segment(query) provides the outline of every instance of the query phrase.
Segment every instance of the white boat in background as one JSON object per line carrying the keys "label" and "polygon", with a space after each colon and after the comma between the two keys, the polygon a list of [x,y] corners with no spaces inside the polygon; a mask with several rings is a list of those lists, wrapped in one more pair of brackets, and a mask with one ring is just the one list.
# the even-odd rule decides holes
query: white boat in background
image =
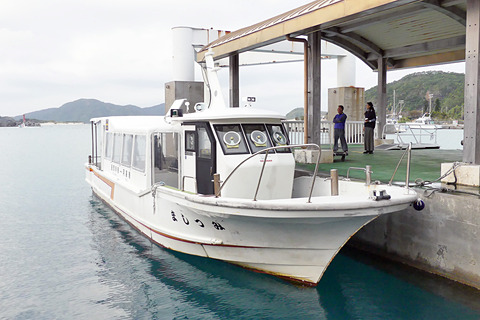
{"label": "white boat in background", "polygon": [[[332,260],[346,242],[362,227],[381,215],[404,210],[418,199],[416,192],[406,187],[376,184],[369,181],[329,180],[313,176],[295,177],[295,162],[292,149],[299,146],[289,144],[286,131],[281,121],[284,117],[275,113],[251,108],[225,108],[212,57],[207,55],[206,78],[211,94],[210,106],[198,105],[195,113],[183,114],[181,107],[183,100],[176,101],[166,117],[109,117],[92,119],[92,154],[86,166],[86,179],[94,193],[141,233],[158,245],[180,252],[221,260],[261,272],[300,282],[307,285],[316,285]],[[309,144],[301,147],[320,148],[316,145]],[[370,177],[370,168],[366,167],[366,176]]]}
{"label": "white boat in background", "polygon": [[434,123],[433,119],[431,117],[430,113],[424,113],[421,117],[417,119],[413,122],[410,122],[404,123],[413,129],[417,129],[420,128],[429,130],[430,129],[441,129],[443,125],[438,125]]}

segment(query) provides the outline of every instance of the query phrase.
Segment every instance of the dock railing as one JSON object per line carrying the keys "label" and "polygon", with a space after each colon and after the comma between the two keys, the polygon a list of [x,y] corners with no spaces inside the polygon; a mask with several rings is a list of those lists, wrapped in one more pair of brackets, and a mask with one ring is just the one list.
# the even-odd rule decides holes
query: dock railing
{"label": "dock railing", "polygon": [[[364,144],[364,139],[363,129],[364,127],[364,121],[347,121],[345,124],[345,137],[348,144]],[[304,120],[285,120],[283,122],[288,130],[288,134],[290,139],[290,143],[296,144],[300,144],[304,142]],[[320,128],[320,141],[317,141],[323,146],[328,145],[332,147],[334,139],[334,123],[329,121],[321,121]],[[377,138],[377,133],[375,129],[375,138]]]}

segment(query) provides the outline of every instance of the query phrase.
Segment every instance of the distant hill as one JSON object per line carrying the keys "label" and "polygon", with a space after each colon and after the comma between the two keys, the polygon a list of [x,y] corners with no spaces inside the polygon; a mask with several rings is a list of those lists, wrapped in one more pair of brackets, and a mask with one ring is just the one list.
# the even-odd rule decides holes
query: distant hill
{"label": "distant hill", "polygon": [[[299,107],[292,110],[286,114],[286,119],[289,120],[303,120],[304,114],[304,109],[303,107]],[[321,111],[321,113],[322,117],[326,115],[327,112],[323,111]]]}
{"label": "distant hill", "polygon": [[286,119],[292,120],[293,119],[297,119],[297,120],[301,119],[304,115],[304,108],[302,107],[298,108],[296,108],[292,110],[286,114]]}
{"label": "distant hill", "polygon": [[[404,100],[404,106],[403,111],[404,115],[409,115],[416,116],[428,111],[429,104],[428,95],[433,93],[432,104],[432,114],[434,118],[440,119],[444,118],[459,119],[463,118],[464,95],[465,75],[460,73],[436,71],[430,71],[410,74],[397,81],[387,84],[387,107],[389,111],[393,104],[393,92],[395,89],[397,107],[400,100]],[[377,86],[365,91],[365,101],[372,101],[377,107]]]}
{"label": "distant hill", "polygon": [[1,117],[0,115],[0,127],[12,127],[17,126],[16,120],[14,118],[8,117]]}
{"label": "distant hill", "polygon": [[[109,116],[147,115],[165,115],[164,104],[161,104],[146,108],[142,108],[132,105],[128,105],[122,106],[104,102],[93,99],[80,99],[75,101],[67,103],[57,108],[50,108],[25,114],[27,119],[36,119],[45,121],[68,122],[89,122],[90,118]],[[23,116],[17,116],[16,119],[19,119]]]}

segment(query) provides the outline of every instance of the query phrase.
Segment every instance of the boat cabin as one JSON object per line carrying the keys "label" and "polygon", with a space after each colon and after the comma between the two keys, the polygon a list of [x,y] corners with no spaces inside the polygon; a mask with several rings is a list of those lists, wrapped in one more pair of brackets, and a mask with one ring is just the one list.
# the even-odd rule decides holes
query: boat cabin
{"label": "boat cabin", "polygon": [[246,108],[228,108],[220,110],[208,109],[204,111],[183,115],[180,110],[174,109],[166,116],[149,116],[109,117],[92,119],[92,163],[115,183],[139,194],[149,191],[157,184],[164,185],[186,192],[207,195],[214,195],[214,174],[218,173],[223,181],[235,170],[221,190],[221,195],[225,197],[253,199],[264,163],[266,161],[263,171],[257,199],[270,199],[291,198],[295,165],[293,154],[288,147],[270,150],[267,159],[264,153],[248,160],[240,167],[236,169],[239,164],[253,154],[267,148],[288,146],[287,132],[281,121],[282,117],[274,113]]}

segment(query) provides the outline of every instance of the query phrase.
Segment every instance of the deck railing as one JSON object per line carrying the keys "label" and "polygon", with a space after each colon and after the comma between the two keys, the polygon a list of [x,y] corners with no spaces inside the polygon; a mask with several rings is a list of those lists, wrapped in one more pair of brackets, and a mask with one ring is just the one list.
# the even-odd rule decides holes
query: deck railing
{"label": "deck railing", "polygon": [[[347,121],[345,124],[345,137],[348,144],[364,144],[364,133],[363,135],[364,121]],[[285,120],[284,123],[288,131],[290,143],[295,144],[300,144],[304,142],[304,124],[303,120]],[[327,121],[321,121],[320,128],[320,141],[319,141],[321,145],[333,145],[334,137],[334,123]],[[377,138],[377,134],[375,129],[375,138]]]}
{"label": "deck railing", "polygon": [[[260,155],[261,156],[265,155],[261,171],[259,177],[253,201],[257,201],[257,197],[262,179],[266,164],[269,153],[271,151],[279,149],[285,149],[287,146],[276,146],[263,149],[253,154],[246,158],[237,165],[230,173],[227,177],[222,184],[218,175],[214,182],[218,185],[214,186],[215,192],[215,197],[221,196],[221,191],[230,178],[237,170],[241,166],[250,159]],[[318,171],[318,166],[320,162],[320,153],[317,158],[315,167],[314,172],[312,176],[312,181],[308,199],[306,203],[311,203],[311,199],[314,187],[315,181]],[[316,144],[289,144],[287,147],[292,149],[297,148],[313,148],[321,152],[321,148]]]}

